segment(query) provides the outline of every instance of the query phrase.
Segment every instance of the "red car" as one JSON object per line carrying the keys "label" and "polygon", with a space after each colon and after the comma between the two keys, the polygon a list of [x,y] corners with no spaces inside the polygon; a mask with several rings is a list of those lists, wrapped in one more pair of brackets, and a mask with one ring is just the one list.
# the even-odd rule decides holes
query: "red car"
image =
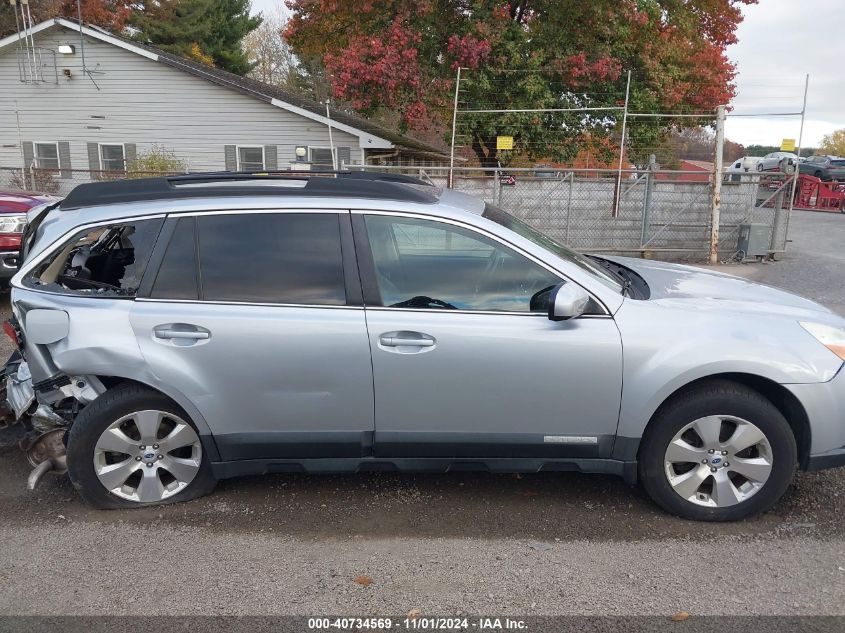
{"label": "red car", "polygon": [[45,194],[26,192],[0,192],[0,286],[5,286],[17,269],[17,262],[21,241],[21,236],[26,225],[27,212],[34,207],[56,200],[55,197]]}

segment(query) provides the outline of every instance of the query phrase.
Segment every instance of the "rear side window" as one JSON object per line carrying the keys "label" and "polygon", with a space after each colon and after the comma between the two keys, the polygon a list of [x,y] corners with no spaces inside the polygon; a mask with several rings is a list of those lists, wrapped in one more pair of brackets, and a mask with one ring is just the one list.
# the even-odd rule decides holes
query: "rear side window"
{"label": "rear side window", "polygon": [[234,301],[264,303],[340,305],[346,304],[339,221],[336,213],[253,213],[198,216],[197,227],[201,298],[208,301]]}
{"label": "rear side window", "polygon": [[86,229],[78,233],[56,250],[24,279],[24,284],[33,288],[63,293],[90,296],[109,296],[134,297],[162,225],[163,219],[147,219]]}

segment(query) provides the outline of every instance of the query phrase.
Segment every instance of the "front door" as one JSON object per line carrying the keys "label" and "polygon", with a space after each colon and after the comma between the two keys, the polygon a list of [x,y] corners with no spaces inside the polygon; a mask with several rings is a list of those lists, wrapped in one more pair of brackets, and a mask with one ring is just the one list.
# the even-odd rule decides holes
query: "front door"
{"label": "front door", "polygon": [[512,248],[473,229],[451,223],[394,215],[366,214],[363,226],[355,224],[368,235],[372,260],[363,262],[378,289],[382,306],[367,305],[367,320],[372,356],[375,393],[375,454],[382,457],[608,457],[618,421],[622,374],[621,338],[613,319],[596,306],[595,314],[557,323],[547,319],[549,290],[565,279]]}
{"label": "front door", "polygon": [[149,369],[195,404],[213,432],[222,460],[249,459],[359,457],[371,447],[373,428],[372,374],[364,314],[357,280],[348,213],[320,212],[229,212],[170,218],[161,239],[170,239],[147,297],[136,301],[129,317]]}

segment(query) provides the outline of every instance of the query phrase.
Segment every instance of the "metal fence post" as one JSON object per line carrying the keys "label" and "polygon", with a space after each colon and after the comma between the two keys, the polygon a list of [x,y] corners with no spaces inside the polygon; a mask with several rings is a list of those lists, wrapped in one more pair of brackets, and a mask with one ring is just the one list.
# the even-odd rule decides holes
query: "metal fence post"
{"label": "metal fence post", "polygon": [[565,244],[569,244],[570,221],[572,210],[572,201],[574,185],[574,171],[570,171],[565,178],[569,180],[569,186],[567,204],[567,208],[565,230]]}
{"label": "metal fence post", "polygon": [[645,185],[644,192],[642,216],[641,247],[645,247],[647,234],[650,232],[650,215],[654,183],[653,172],[656,161],[656,157],[651,154],[648,170],[645,176]]}
{"label": "metal fence post", "polygon": [[718,261],[718,255],[721,203],[721,189],[723,173],[723,159],[725,112],[725,105],[720,105],[717,109],[714,167],[712,175],[711,192],[711,223],[710,242],[709,263],[715,265]]}
{"label": "metal fence post", "polygon": [[494,180],[493,183],[493,198],[495,205],[501,207],[502,205],[502,188],[500,180],[500,172],[498,167],[494,171],[493,176]]}
{"label": "metal fence post", "polygon": [[37,191],[38,187],[36,185],[36,178],[35,169],[33,165],[29,165],[28,167],[30,178],[31,187],[31,191]]}

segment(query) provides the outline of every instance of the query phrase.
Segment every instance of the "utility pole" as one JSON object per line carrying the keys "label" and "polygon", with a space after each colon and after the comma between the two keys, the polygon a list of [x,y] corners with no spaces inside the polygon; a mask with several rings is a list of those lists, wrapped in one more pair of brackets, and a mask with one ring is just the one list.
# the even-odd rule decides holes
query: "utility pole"
{"label": "utility pole", "polygon": [[621,183],[625,143],[627,128],[627,121],[629,97],[631,81],[631,71],[627,71],[627,79],[622,124],[620,147],[616,188],[613,212],[612,217],[618,217],[621,194]]}
{"label": "utility pole", "polygon": [[[786,219],[786,234],[784,235],[783,248],[785,251],[787,242],[789,223],[793,209],[797,183],[800,175],[800,159],[801,154],[803,137],[803,131],[805,119],[809,80],[809,73],[805,77],[805,83],[798,140],[796,153],[799,158],[796,162],[795,167],[789,201],[788,212]],[[772,240],[774,241],[777,237],[773,230]]]}
{"label": "utility pole", "polygon": [[721,205],[721,189],[723,173],[724,130],[725,118],[725,106],[720,104],[717,108],[714,166],[711,185],[711,227],[709,261],[710,265],[718,263],[719,230]]}
{"label": "utility pole", "polygon": [[330,147],[330,150],[332,158],[332,167],[333,171],[338,171],[338,163],[333,142],[332,128],[332,124],[330,112],[329,100],[327,99],[325,103],[326,111],[326,117],[328,121],[328,131]]}
{"label": "utility pole", "polygon": [[455,150],[456,124],[459,93],[461,74],[461,68],[459,65],[457,72],[454,97],[453,109],[450,156],[450,163],[447,187],[452,189],[453,185],[453,177]]}

